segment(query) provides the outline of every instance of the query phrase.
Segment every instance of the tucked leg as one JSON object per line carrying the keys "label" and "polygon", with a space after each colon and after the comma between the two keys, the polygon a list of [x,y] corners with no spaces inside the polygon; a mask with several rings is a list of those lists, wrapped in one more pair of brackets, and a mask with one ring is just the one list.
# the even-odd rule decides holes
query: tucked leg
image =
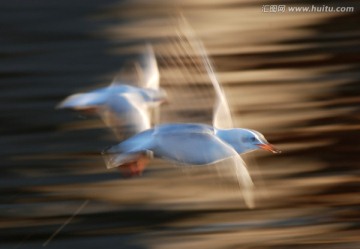
{"label": "tucked leg", "polygon": [[118,167],[121,173],[126,177],[131,177],[141,175],[149,161],[149,160],[146,155],[142,155],[135,161],[124,164]]}

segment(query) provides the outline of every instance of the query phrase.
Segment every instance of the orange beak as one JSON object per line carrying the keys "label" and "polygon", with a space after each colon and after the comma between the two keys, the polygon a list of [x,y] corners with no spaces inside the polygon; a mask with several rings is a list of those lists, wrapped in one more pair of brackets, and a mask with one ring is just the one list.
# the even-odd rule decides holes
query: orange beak
{"label": "orange beak", "polygon": [[264,150],[271,151],[269,152],[276,153],[280,153],[282,152],[273,146],[274,145],[268,144],[257,144],[258,147]]}

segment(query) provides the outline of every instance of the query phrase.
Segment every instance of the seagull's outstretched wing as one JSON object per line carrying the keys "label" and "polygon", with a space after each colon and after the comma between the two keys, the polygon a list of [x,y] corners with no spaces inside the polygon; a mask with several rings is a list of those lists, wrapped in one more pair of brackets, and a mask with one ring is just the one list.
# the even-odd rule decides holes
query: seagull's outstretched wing
{"label": "seagull's outstretched wing", "polygon": [[239,184],[239,186],[242,192],[244,200],[248,208],[253,208],[255,207],[254,196],[254,185],[245,163],[240,156],[240,155],[236,154],[232,159],[233,163],[232,168],[234,172],[234,175]]}
{"label": "seagull's outstretched wing", "polygon": [[150,44],[146,44],[146,51],[142,58],[143,70],[143,87],[146,88],[157,89],[159,88],[159,84],[160,76],[156,59],[152,46]]}
{"label": "seagull's outstretched wing", "polygon": [[[234,127],[228,102],[223,90],[215,73],[211,61],[201,40],[197,36],[188,22],[181,13],[178,20],[181,34],[183,40],[187,40],[189,50],[192,52],[192,61],[198,65],[198,60],[200,60],[202,65],[197,67],[198,71],[206,74],[212,85],[215,92],[215,103],[213,111],[212,123],[215,128],[230,129]],[[231,171],[231,175],[236,178],[242,190],[243,195],[248,207],[254,207],[253,194],[253,183],[245,164],[240,155],[235,152],[231,158],[232,162],[226,169]],[[235,149],[228,146],[233,150]]]}
{"label": "seagull's outstretched wing", "polygon": [[153,48],[151,44],[147,43],[144,50],[143,54],[140,56],[138,61],[129,62],[123,66],[123,67],[119,72],[117,76],[116,76],[111,84],[113,86],[122,85],[124,84],[146,89],[152,89],[156,90],[159,89],[160,74],[159,71],[155,54]]}
{"label": "seagull's outstretched wing", "polygon": [[221,87],[213,68],[212,64],[208,56],[204,46],[200,39],[198,39],[195,33],[183,15],[180,15],[179,21],[181,29],[186,36],[194,50],[198,53],[201,58],[209,78],[213,86],[216,93],[216,101],[214,109],[213,118],[213,126],[217,128],[221,128],[225,129],[229,128],[233,128],[233,123],[229,106],[223,90]]}
{"label": "seagull's outstretched wing", "polygon": [[[154,51],[151,45],[150,44],[146,44],[146,51],[142,58],[143,70],[143,87],[145,88],[157,90],[159,89],[159,86],[160,76],[158,67],[157,62]],[[160,123],[160,105],[156,105],[158,106],[153,107],[149,114],[151,118],[154,125],[156,125]]]}
{"label": "seagull's outstretched wing", "polygon": [[61,102],[57,107],[58,108],[68,108],[72,109],[79,110],[95,107],[97,107],[106,103],[108,95],[106,90],[107,89],[103,88],[87,93],[80,93],[71,95]]}

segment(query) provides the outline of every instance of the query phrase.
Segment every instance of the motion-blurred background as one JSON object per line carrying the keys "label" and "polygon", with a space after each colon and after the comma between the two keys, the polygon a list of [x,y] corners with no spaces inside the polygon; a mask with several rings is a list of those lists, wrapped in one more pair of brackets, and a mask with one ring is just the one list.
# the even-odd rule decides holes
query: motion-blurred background
{"label": "motion-blurred background", "polygon": [[[333,4],[323,1],[240,1],[231,0],[151,1],[85,0],[42,1],[0,1],[0,133],[1,172],[0,177],[0,248],[165,248],[360,248],[359,146],[360,58],[359,1],[343,1]],[[199,88],[186,87],[186,78],[178,78],[164,58],[167,43],[174,34],[173,19],[181,9],[209,52],[227,95],[237,125],[258,130],[284,152],[280,156],[259,152],[246,159],[257,186],[257,209],[247,210],[235,188],[207,171],[175,168],[169,163],[156,160],[140,178],[125,179],[115,170],[106,170],[100,154],[103,148],[116,142],[112,133],[95,117],[84,117],[75,112],[55,110],[55,106],[69,94],[110,83],[118,71],[137,56],[145,41],[152,42],[159,59],[161,86],[168,90],[170,103],[162,108],[162,122],[205,122],[211,116],[212,102],[191,98]],[[313,6],[354,7],[355,11],[342,13],[270,12],[270,5]]]}

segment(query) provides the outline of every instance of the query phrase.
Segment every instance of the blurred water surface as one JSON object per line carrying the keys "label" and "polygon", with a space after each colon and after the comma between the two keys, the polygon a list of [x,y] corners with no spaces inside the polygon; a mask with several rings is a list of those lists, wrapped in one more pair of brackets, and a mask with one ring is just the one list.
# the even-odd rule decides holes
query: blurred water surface
{"label": "blurred water surface", "polygon": [[[359,248],[359,160],[360,46],[359,13],[265,13],[260,10],[264,4],[274,4],[263,1],[151,1],[64,1],[0,1],[0,117],[1,121],[0,230],[0,248],[105,248]],[[212,96],[207,86],[189,87],[186,78],[177,77],[176,70],[166,62],[169,55],[169,43],[175,36],[174,19],[179,10],[183,11],[210,54],[230,102],[236,124],[261,131],[274,144],[284,151],[280,157],[260,152],[246,158],[257,187],[257,209],[247,211],[234,185],[220,180],[208,169],[179,169],[164,161],[155,160],[140,178],[122,179],[118,172],[106,170],[100,155],[101,149],[116,142],[111,132],[105,129],[96,117],[86,118],[74,112],[55,110],[57,103],[72,93],[108,84],[119,69],[135,58],[145,41],[151,41],[158,56],[162,85],[168,92],[172,102],[162,108],[162,122],[211,122]],[[301,6],[314,4],[308,0],[276,3]],[[359,10],[358,1],[343,1],[337,6],[352,6]]]}

